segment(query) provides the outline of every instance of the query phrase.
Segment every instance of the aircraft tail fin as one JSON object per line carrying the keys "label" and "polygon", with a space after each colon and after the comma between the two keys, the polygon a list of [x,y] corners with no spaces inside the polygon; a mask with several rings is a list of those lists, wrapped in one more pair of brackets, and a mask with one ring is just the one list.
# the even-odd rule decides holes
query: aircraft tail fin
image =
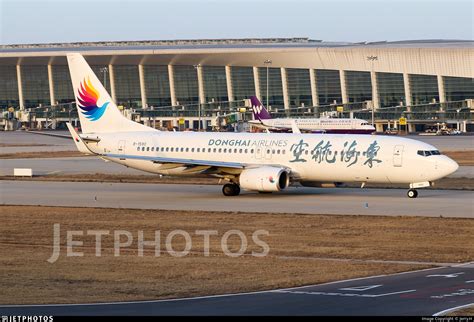
{"label": "aircraft tail fin", "polygon": [[69,53],[67,58],[81,126],[83,133],[99,133],[116,132],[139,131],[155,131],[155,130],[126,118],[117,107],[107,91],[101,83],[81,54],[77,53]]}
{"label": "aircraft tail fin", "polygon": [[271,116],[266,109],[261,103],[257,97],[255,96],[251,96],[250,99],[252,107],[254,119],[259,120],[271,119]]}

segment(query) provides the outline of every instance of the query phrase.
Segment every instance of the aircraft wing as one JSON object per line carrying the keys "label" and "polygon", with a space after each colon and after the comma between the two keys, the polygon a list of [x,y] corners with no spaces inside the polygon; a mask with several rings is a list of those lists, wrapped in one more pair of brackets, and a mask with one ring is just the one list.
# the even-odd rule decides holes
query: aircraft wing
{"label": "aircraft wing", "polygon": [[[145,156],[121,154],[99,154],[99,156],[107,158],[112,158],[142,160],[149,161],[155,163],[160,164],[160,170],[169,170],[179,168],[186,168],[181,173],[194,174],[209,174],[229,176],[235,176],[240,174],[244,169],[261,167],[263,165],[257,164],[248,164],[236,162],[214,161],[194,159],[172,158],[153,156]],[[270,165],[272,166],[286,169],[291,174],[294,179],[298,180],[298,175],[292,172],[290,168],[276,164]]]}
{"label": "aircraft wing", "polygon": [[153,156],[142,156],[122,154],[104,154],[101,156],[113,158],[128,159],[141,160],[150,161],[155,163],[168,164],[175,164],[181,166],[201,166],[218,167],[238,169],[245,169],[248,165],[241,163],[234,162],[214,161],[194,159],[176,158],[172,158]]}

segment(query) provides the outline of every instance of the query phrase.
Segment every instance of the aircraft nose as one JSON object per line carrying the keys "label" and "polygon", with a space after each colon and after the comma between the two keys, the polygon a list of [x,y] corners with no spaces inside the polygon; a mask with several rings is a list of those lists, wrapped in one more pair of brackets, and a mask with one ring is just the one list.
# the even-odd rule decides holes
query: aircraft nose
{"label": "aircraft nose", "polygon": [[442,159],[438,161],[438,166],[439,170],[443,173],[443,176],[447,176],[453,173],[458,170],[459,166],[455,161],[450,158],[444,155]]}

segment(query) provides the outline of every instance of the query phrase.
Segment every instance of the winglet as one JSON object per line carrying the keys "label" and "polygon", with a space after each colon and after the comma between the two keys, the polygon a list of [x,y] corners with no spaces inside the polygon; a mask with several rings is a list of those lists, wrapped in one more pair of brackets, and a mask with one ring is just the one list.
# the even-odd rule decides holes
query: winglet
{"label": "winglet", "polygon": [[78,150],[82,153],[91,155],[92,154],[90,150],[87,147],[80,136],[74,128],[70,123],[66,123],[67,127],[71,134],[71,136],[75,143]]}

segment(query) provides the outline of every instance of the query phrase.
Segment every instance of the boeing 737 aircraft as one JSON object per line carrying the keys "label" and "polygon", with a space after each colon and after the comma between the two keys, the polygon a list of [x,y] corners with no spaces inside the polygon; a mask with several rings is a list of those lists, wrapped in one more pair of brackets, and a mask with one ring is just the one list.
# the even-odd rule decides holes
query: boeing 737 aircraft
{"label": "boeing 737 aircraft", "polygon": [[253,111],[254,120],[247,121],[254,126],[270,130],[283,131],[293,130],[295,126],[302,131],[308,131],[322,133],[357,134],[369,134],[374,132],[375,128],[366,121],[364,120],[352,118],[281,118],[273,119],[267,110],[255,96],[251,96],[250,99]]}
{"label": "boeing 737 aircraft", "polygon": [[432,182],[452,173],[458,168],[457,163],[440,153],[435,147],[419,141],[397,137],[357,135],[266,133],[162,132],[132,121],[123,116],[107,92],[82,56],[76,53],[67,55],[68,62],[82,128],[82,134],[78,134],[69,123],[68,126],[79,150],[125,166],[156,174],[188,176],[193,175],[205,175],[217,177],[227,181],[222,190],[225,196],[237,196],[241,189],[262,192],[273,192],[287,189],[291,183],[300,183],[307,186],[316,186],[320,183],[349,182],[368,183],[401,183],[407,185],[409,198],[417,197],[416,188],[428,187]]}

